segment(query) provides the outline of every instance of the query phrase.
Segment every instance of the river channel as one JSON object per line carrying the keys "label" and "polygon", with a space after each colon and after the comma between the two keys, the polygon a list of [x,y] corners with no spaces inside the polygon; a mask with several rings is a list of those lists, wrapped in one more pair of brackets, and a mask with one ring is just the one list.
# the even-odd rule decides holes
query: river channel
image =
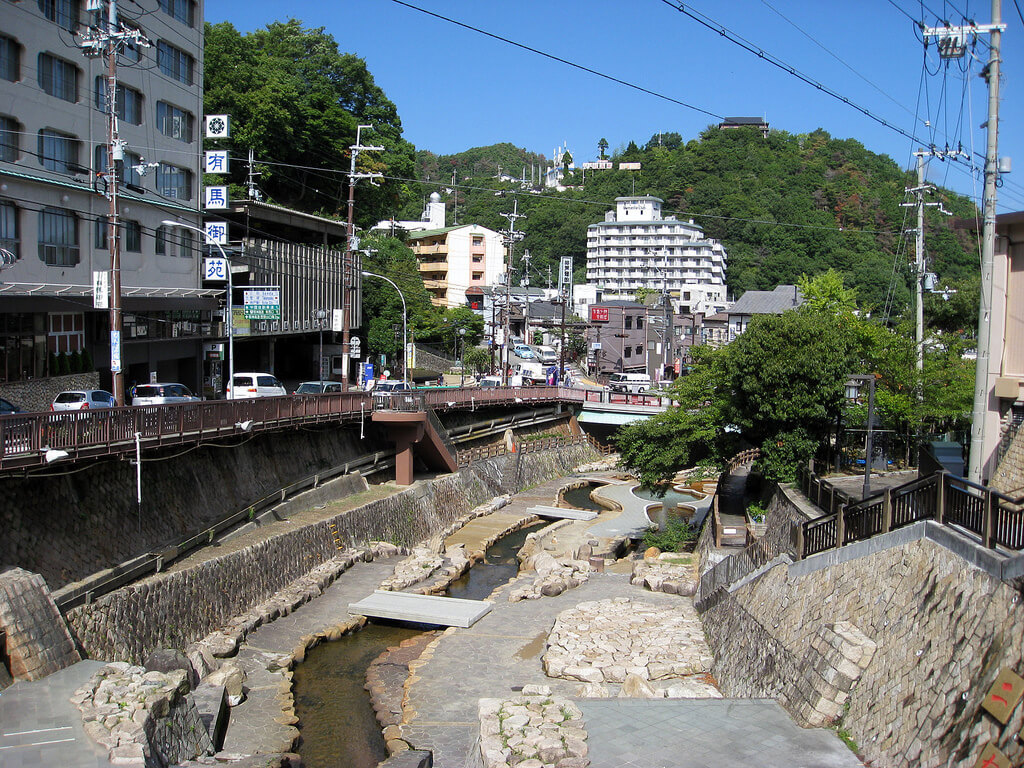
{"label": "river channel", "polygon": [[[324,643],[311,650],[303,663],[296,666],[293,682],[296,713],[299,719],[302,742],[298,751],[306,768],[373,768],[388,755],[365,685],[365,674],[371,662],[388,648],[424,631],[424,627],[373,620],[361,630],[336,641]],[[518,571],[517,554],[529,533],[541,529],[546,523],[540,523],[505,536],[488,549],[484,559],[451,585],[448,596],[475,600],[486,599],[496,587],[512,579]]]}

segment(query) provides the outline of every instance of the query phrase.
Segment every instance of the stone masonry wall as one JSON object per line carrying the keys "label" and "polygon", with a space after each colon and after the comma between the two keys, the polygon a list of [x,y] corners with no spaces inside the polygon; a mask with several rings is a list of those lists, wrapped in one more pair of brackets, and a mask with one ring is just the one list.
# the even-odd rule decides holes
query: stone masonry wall
{"label": "stone masonry wall", "polygon": [[80,657],[46,585],[41,577],[19,568],[12,568],[0,573],[0,629],[6,633],[6,652],[11,674],[15,680],[37,680],[79,661]]}
{"label": "stone masonry wall", "polygon": [[[169,647],[182,649],[224,625],[232,616],[239,615],[338,553],[329,527],[334,522],[341,535],[343,548],[378,539],[408,546],[425,540],[474,507],[495,495],[495,477],[500,479],[505,462],[515,458],[510,455],[475,463],[472,467],[417,484],[397,494],[208,561],[187,570],[159,574],[109,594],[91,604],[72,609],[66,616],[74,636],[90,658],[140,663],[153,649]],[[586,444],[521,456],[524,486],[560,475],[597,455],[592,447]]]}
{"label": "stone masonry wall", "polygon": [[79,389],[99,389],[99,373],[90,372],[0,384],[0,395],[26,411],[48,411],[55,397],[63,391]]}
{"label": "stone masonry wall", "polygon": [[53,590],[173,541],[184,539],[284,486],[372,450],[385,444],[358,440],[358,431],[341,429],[263,433],[243,442],[192,449],[175,447],[162,456],[145,454],[142,473],[143,497],[141,524],[136,510],[136,470],[129,461],[114,460],[100,461],[81,471],[64,473],[57,464],[41,476],[3,478],[0,506],[0,564],[16,565],[41,574]]}
{"label": "stone masonry wall", "polygon": [[1024,429],[1019,429],[990,480],[990,486],[1010,496],[1016,497],[1024,493]]}
{"label": "stone masonry wall", "polygon": [[[703,620],[716,660],[714,673],[727,696],[780,696],[805,723],[809,711],[801,709],[789,681],[816,682],[825,670],[828,684],[851,689],[840,709],[832,709],[870,764],[878,766],[918,766],[973,765],[988,741],[994,741],[1015,766],[1024,763],[1024,747],[1015,737],[1024,725],[1024,706],[1017,707],[1005,727],[979,707],[1003,666],[1024,673],[1024,612],[1017,591],[927,537],[898,546],[864,550],[865,554],[814,571],[812,561],[778,566],[729,593],[721,589],[710,599]],[[857,679],[837,677],[819,662],[823,652],[830,652],[822,639],[839,623],[875,646],[853,641],[874,654]],[[837,654],[830,668],[843,668],[855,653]],[[829,706],[822,705],[819,714],[829,714]]]}

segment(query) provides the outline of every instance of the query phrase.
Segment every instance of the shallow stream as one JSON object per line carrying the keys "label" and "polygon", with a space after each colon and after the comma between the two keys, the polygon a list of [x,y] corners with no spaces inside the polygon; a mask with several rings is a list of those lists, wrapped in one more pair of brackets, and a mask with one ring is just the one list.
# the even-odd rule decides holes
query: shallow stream
{"label": "shallow stream", "polygon": [[[365,685],[365,674],[371,662],[388,648],[422,632],[424,627],[403,625],[374,620],[361,630],[336,641],[324,643],[311,650],[303,663],[296,665],[293,683],[296,713],[299,718],[302,742],[298,751],[306,768],[373,768],[388,755]],[[517,552],[523,545],[527,534],[542,527],[547,523],[540,523],[505,536],[488,549],[483,560],[451,585],[448,594],[452,597],[480,600],[488,597],[495,588],[513,578],[518,570]]]}

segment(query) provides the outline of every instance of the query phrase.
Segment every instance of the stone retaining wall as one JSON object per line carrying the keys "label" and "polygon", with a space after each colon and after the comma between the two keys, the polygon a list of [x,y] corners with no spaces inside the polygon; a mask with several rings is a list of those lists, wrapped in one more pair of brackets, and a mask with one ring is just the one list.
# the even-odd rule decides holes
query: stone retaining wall
{"label": "stone retaining wall", "polygon": [[[337,554],[330,525],[335,524],[345,548],[376,539],[409,546],[442,531],[461,515],[496,495],[494,485],[510,455],[477,463],[457,473],[418,483],[407,490],[231,553],[204,562],[186,570],[156,575],[104,596],[93,603],[70,610],[67,617],[74,636],[90,658],[138,663],[156,648],[183,648],[222,626]],[[528,486],[560,475],[597,455],[591,446],[584,444],[521,456],[521,475]]]}
{"label": "stone retaining wall", "polygon": [[99,373],[89,372],[6,383],[0,384],[0,395],[26,411],[48,411],[55,397],[63,391],[81,389],[99,389]]}
{"label": "stone retaining wall", "polygon": [[226,439],[225,445],[169,449],[170,458],[146,454],[142,472],[143,497],[141,526],[136,507],[136,473],[130,462],[118,460],[99,461],[83,471],[63,474],[59,465],[49,469],[46,476],[4,477],[0,502],[0,565],[13,564],[43,575],[52,591],[153,549],[190,536],[282,487],[375,449],[373,441],[360,442],[354,429],[307,430],[264,433],[240,443]]}
{"label": "stone retaining wall", "polygon": [[[973,765],[988,742],[993,741],[1015,766],[1024,763],[1024,746],[1015,738],[1024,724],[1024,707],[1018,705],[1004,726],[980,708],[990,687],[1003,667],[1024,673],[1024,614],[1017,591],[928,537],[912,540],[901,531],[842,549],[849,556],[826,565],[825,555],[774,567],[729,592],[722,587],[709,598],[702,618],[715,658],[714,673],[727,697],[777,697],[804,723],[841,721],[865,760],[876,766],[918,766]],[[870,652],[870,661],[862,670],[858,661]]]}

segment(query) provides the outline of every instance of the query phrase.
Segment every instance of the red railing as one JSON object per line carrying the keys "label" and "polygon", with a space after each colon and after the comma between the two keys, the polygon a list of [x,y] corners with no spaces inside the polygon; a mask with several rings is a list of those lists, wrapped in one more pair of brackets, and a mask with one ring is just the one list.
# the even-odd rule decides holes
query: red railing
{"label": "red railing", "polygon": [[[374,398],[370,393],[350,392],[186,403],[93,410],[18,414],[0,417],[0,470],[37,466],[46,463],[48,450],[66,451],[72,459],[134,452],[136,433],[145,448],[204,441],[232,435],[319,423],[347,421],[370,415],[374,409]],[[416,407],[440,410],[476,408],[497,405],[552,403],[583,403],[584,391],[562,387],[535,386],[416,391],[411,399]]]}

